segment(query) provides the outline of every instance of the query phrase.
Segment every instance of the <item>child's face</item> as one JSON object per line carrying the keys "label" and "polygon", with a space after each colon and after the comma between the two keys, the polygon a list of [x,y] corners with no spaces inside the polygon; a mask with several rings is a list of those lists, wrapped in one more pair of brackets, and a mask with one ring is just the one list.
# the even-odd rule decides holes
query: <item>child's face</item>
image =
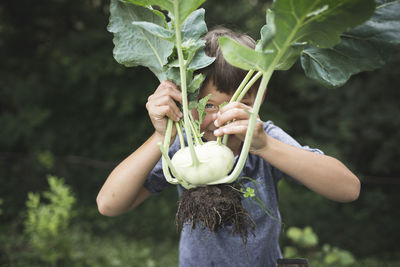
{"label": "child's face", "polygon": [[[200,130],[204,133],[203,137],[208,141],[212,141],[218,138],[212,133],[218,128],[214,124],[215,119],[219,109],[219,105],[225,102],[228,103],[232,96],[232,94],[228,94],[217,91],[216,87],[211,80],[207,85],[203,87],[199,94],[199,99],[211,94],[211,96],[206,105],[205,110],[207,113],[201,125]],[[255,93],[250,94],[248,93],[241,102],[247,105],[252,107],[254,103],[255,97]],[[193,110],[192,113],[195,119],[198,119],[198,115],[197,110]]]}

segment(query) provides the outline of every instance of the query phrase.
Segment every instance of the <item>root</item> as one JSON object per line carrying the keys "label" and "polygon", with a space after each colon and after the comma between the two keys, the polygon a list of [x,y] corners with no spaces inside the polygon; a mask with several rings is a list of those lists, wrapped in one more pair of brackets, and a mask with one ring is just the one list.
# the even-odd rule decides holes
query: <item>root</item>
{"label": "root", "polygon": [[178,203],[178,210],[176,216],[176,224],[178,228],[182,227],[185,224],[189,224],[194,229],[198,226],[208,229],[212,232],[216,232],[220,229],[226,226],[232,226],[232,234],[239,234],[243,242],[246,243],[249,231],[253,232],[255,228],[255,223],[247,211],[243,207],[241,203],[242,195],[236,184],[224,184],[211,186],[201,187],[183,191]]}

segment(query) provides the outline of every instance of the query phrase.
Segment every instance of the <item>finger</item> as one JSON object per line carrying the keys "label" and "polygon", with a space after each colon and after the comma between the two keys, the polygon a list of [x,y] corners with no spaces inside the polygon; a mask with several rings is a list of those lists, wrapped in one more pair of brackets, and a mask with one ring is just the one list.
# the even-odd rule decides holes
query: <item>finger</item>
{"label": "finger", "polygon": [[250,117],[251,113],[251,109],[246,109],[234,107],[234,108],[229,109],[224,112],[220,112],[218,113],[214,122],[215,126],[218,127],[225,124],[226,123],[233,120],[248,120]]}
{"label": "finger", "polygon": [[150,111],[149,112],[150,117],[156,120],[163,120],[167,117],[170,118],[175,121],[179,121],[181,117],[174,112],[169,106],[165,105],[163,106],[159,106],[155,107]]}
{"label": "finger", "polygon": [[183,115],[177,105],[173,98],[169,95],[162,95],[164,96],[160,96],[154,97],[148,102],[151,107],[164,106],[168,106],[173,110],[176,115],[181,117]]}
{"label": "finger", "polygon": [[237,108],[242,109],[250,109],[252,108],[240,102],[233,102],[231,103],[230,103],[221,108],[219,111],[221,114],[231,109]]}
{"label": "finger", "polygon": [[216,136],[220,136],[226,134],[245,135],[248,127],[248,120],[238,120],[240,121],[235,121],[229,124],[219,128],[214,131],[214,135]]}
{"label": "finger", "polygon": [[157,97],[167,95],[171,96],[173,99],[181,103],[182,103],[182,96],[181,92],[177,86],[173,83],[169,81],[165,80],[166,81],[161,82],[159,86],[152,96],[150,97]]}

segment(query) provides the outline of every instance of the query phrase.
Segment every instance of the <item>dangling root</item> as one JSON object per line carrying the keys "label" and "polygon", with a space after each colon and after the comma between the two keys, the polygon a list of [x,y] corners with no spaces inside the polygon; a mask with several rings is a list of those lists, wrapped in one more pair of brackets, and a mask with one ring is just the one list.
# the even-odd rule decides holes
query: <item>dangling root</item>
{"label": "dangling root", "polygon": [[190,224],[193,230],[198,225],[203,228],[207,228],[212,232],[216,232],[222,227],[230,225],[232,226],[232,234],[239,234],[245,244],[246,243],[249,231],[249,229],[253,232],[255,228],[255,224],[248,212],[243,207],[241,203],[242,197],[238,185],[232,184],[223,184],[217,185],[203,187],[199,187],[184,191],[181,196],[178,203],[178,210],[176,216],[176,223],[178,227],[182,227],[184,223]]}

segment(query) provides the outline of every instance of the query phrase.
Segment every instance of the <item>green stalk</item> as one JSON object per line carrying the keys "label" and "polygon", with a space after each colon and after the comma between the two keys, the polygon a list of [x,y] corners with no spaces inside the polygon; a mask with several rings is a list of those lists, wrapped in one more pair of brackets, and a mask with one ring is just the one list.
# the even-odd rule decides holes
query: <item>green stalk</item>
{"label": "green stalk", "polygon": [[[242,81],[238,88],[236,90],[234,94],[229,102],[230,103],[231,103],[236,100],[236,99],[240,94],[242,90],[253,74],[255,70],[250,70]],[[223,138],[223,142],[226,146],[227,140],[227,135],[224,135]],[[217,139],[218,144],[221,144],[221,137],[220,135]]]}
{"label": "green stalk", "polygon": [[[163,173],[167,181],[168,182],[172,184],[178,184],[182,185],[185,189],[189,189],[194,188],[194,186],[188,183],[177,175],[177,173],[169,157],[168,153],[168,149],[170,145],[170,141],[172,133],[173,121],[170,119],[168,119],[167,127],[166,132],[164,139],[164,143],[163,144],[159,143],[158,145],[160,150],[162,154],[162,167]],[[172,173],[176,178],[172,177],[170,172],[169,169],[170,169]]]}
{"label": "green stalk", "polygon": [[192,115],[193,114],[189,113],[190,122],[193,133],[194,138],[196,143],[196,145],[203,145],[204,143],[201,138],[202,136],[198,134],[200,131],[198,127],[195,122],[195,120]]}
{"label": "green stalk", "polygon": [[250,117],[248,129],[246,133],[244,144],[237,163],[234,169],[231,174],[223,179],[210,184],[230,183],[236,180],[239,176],[243,168],[248,155],[254,131],[254,127],[256,122],[259,110],[262,103],[262,99],[270,79],[274,70],[271,66],[268,71],[264,73],[258,90],[253,108],[253,111]]}
{"label": "green stalk", "polygon": [[256,70],[249,70],[247,74],[239,86],[230,100],[229,103],[236,101],[236,100],[245,86],[246,86],[247,82],[248,82],[255,71]]}
{"label": "green stalk", "polygon": [[179,122],[175,122],[175,124],[177,132],[179,138],[180,144],[181,149],[185,147],[184,139],[182,130],[181,125],[181,123]]}
{"label": "green stalk", "polygon": [[179,18],[179,12],[178,1],[176,0],[174,1],[174,5],[175,19],[176,17],[175,24],[176,44],[180,69],[181,84],[182,94],[182,101],[184,120],[184,127],[186,134],[187,140],[191,155],[193,165],[196,166],[200,163],[198,159],[194,149],[191,130],[190,126],[188,104],[187,95],[186,72],[182,50],[181,45],[181,32]]}
{"label": "green stalk", "polygon": [[267,85],[274,71],[274,69],[277,64],[287,50],[294,36],[294,33],[297,32],[298,24],[289,36],[282,47],[269,65],[268,69],[262,73],[263,76],[258,90],[253,108],[253,112],[250,117],[249,122],[248,130],[246,131],[246,135],[242,150],[240,154],[238,162],[231,174],[225,178],[211,184],[231,183],[236,180],[239,176],[243,168],[248,155],[251,143],[254,130],[255,123],[259,112],[260,107],[262,103],[262,99],[267,88]]}
{"label": "green stalk", "polygon": [[[245,86],[242,86],[243,82],[241,84],[238,88],[235,93],[232,97],[230,101],[230,103],[235,102],[233,101],[238,101],[240,102],[248,91],[253,85],[263,74],[260,70]],[[224,134],[222,143],[225,145],[227,145],[229,134]],[[251,74],[252,74],[255,72],[253,71]],[[248,74],[251,72],[250,70]],[[248,80],[247,78],[246,83]]]}
{"label": "green stalk", "polygon": [[193,134],[193,138],[195,142],[196,145],[200,145],[199,137],[197,136],[196,131],[197,133],[196,129],[195,124],[194,126],[193,120],[190,119],[190,126]]}
{"label": "green stalk", "polygon": [[[162,154],[162,167],[163,173],[167,181],[172,184],[179,184],[180,179],[177,177],[176,172],[170,159],[168,153],[168,149],[170,145],[170,141],[172,133],[173,122],[169,117],[168,119],[167,126],[163,144],[158,144],[159,147]],[[168,167],[172,170],[171,171],[176,178],[176,179],[173,178],[170,173]]]}
{"label": "green stalk", "polygon": [[244,89],[241,92],[239,96],[236,101],[240,102],[244,97],[249,90],[257,80],[261,77],[263,73],[260,70],[246,85]]}

